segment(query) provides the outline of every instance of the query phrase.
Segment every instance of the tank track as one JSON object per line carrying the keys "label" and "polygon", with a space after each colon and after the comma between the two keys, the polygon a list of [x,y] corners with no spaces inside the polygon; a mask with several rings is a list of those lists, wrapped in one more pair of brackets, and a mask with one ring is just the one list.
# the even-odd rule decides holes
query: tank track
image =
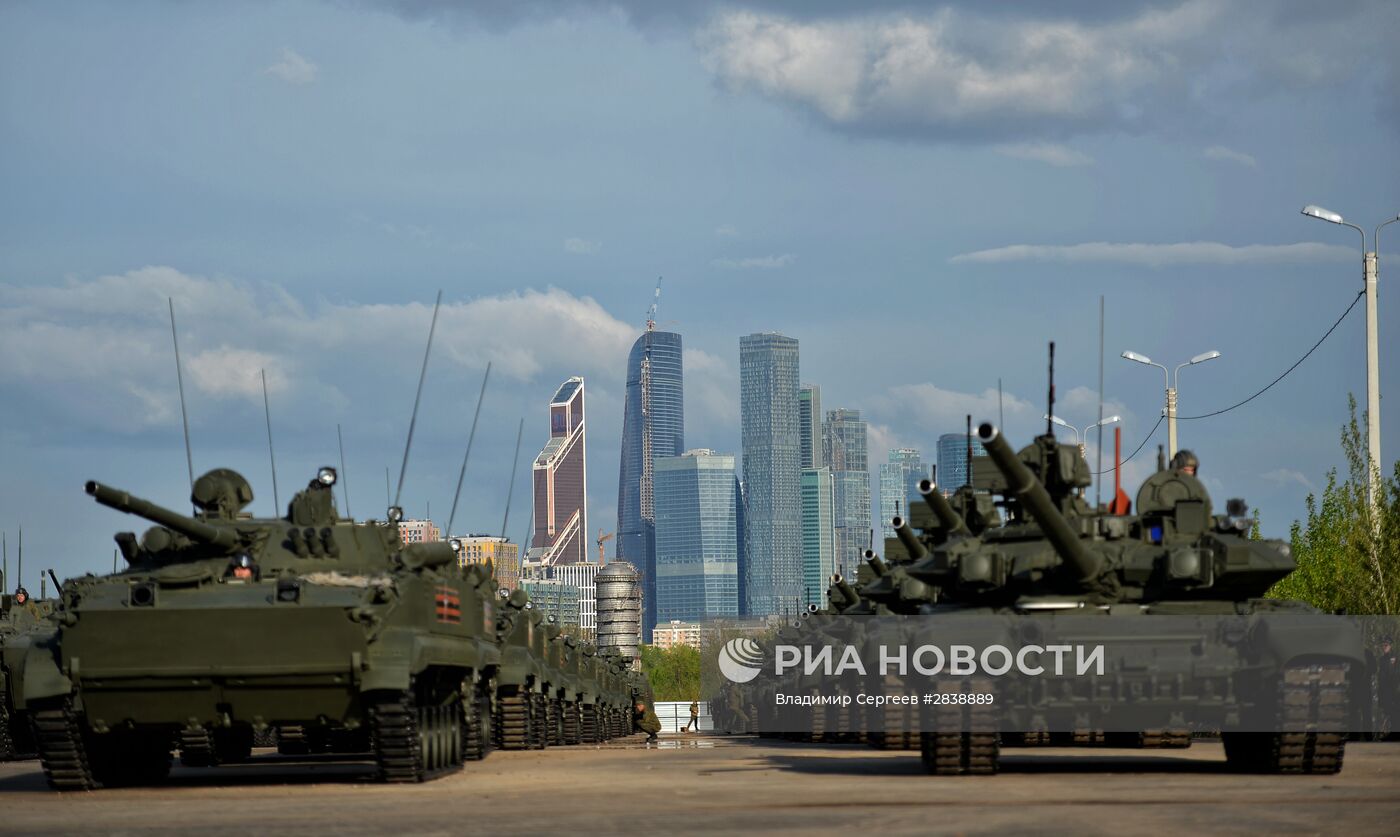
{"label": "tank track", "polygon": [[1189,748],[1192,742],[1190,730],[1181,729],[1159,729],[1143,731],[1138,736],[1138,746],[1145,749],[1182,749]]}
{"label": "tank track", "polygon": [[541,693],[533,693],[529,696],[531,712],[531,722],[529,743],[531,749],[545,749],[547,745],[548,703],[547,697]]}
{"label": "tank track", "polygon": [[[959,705],[933,706],[926,729],[933,730],[920,733],[920,750],[922,762],[927,772],[938,775],[991,775],[999,772],[1000,742],[995,703],[979,705],[969,704]],[[992,685],[971,681],[963,688],[951,686],[953,690],[977,693],[994,692]]]}
{"label": "tank track", "polygon": [[590,744],[602,743],[599,733],[598,705],[589,704],[581,706],[580,733],[581,743]]}
{"label": "tank track", "polygon": [[88,791],[99,786],[91,768],[77,717],[68,698],[42,707],[30,713],[44,773],[51,788],[58,791]]}
{"label": "tank track", "polygon": [[1228,732],[1223,735],[1227,759],[1230,766],[1247,772],[1327,775],[1339,773],[1343,763],[1348,714],[1347,667],[1343,663],[1291,665],[1284,670],[1279,689],[1279,719],[1287,731],[1274,733]]}
{"label": "tank track", "polygon": [[305,755],[311,752],[311,742],[304,727],[299,725],[278,726],[276,737],[276,745],[279,755]]}
{"label": "tank track", "polygon": [[430,780],[461,768],[462,754],[461,702],[455,699],[444,702],[418,701],[412,690],[406,690],[376,701],[371,711],[373,749],[381,780],[387,783],[412,783]]}
{"label": "tank track", "polygon": [[489,709],[489,702],[482,688],[478,687],[473,692],[473,699],[470,705],[462,704],[462,750],[464,759],[468,761],[478,761],[484,759],[489,752],[492,733],[491,715]]}
{"label": "tank track", "polygon": [[517,692],[499,697],[496,724],[496,747],[506,750],[530,749],[532,736],[531,711],[528,696]]}
{"label": "tank track", "polygon": [[559,746],[563,744],[562,719],[562,709],[560,701],[556,696],[548,700],[546,719],[546,746]]}
{"label": "tank track", "polygon": [[221,763],[213,736],[207,729],[201,727],[196,729],[184,728],[179,735],[179,744],[181,764],[187,767],[213,767]]}
{"label": "tank track", "polygon": [[0,761],[9,761],[18,757],[18,752],[11,734],[10,725],[10,715],[2,697],[0,697]]}
{"label": "tank track", "polygon": [[568,745],[577,745],[581,743],[581,736],[580,729],[581,723],[579,707],[575,702],[570,701],[563,704],[563,744]]}

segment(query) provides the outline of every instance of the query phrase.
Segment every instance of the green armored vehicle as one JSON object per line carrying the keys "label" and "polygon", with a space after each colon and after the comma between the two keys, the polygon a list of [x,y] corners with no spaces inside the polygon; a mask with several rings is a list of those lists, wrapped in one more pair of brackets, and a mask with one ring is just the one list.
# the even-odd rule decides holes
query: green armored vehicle
{"label": "green armored vehicle", "polygon": [[37,755],[27,715],[15,701],[15,688],[18,682],[19,662],[28,644],[27,635],[41,628],[54,607],[53,600],[34,600],[23,587],[18,587],[13,594],[0,593],[0,761],[32,758]]}
{"label": "green armored vehicle", "polygon": [[385,782],[423,781],[484,755],[489,735],[489,682],[500,659],[495,636],[494,583],[485,567],[460,568],[448,543],[402,544],[394,508],[387,523],[356,523],[337,515],[332,492],[336,471],[325,467],[290,503],[285,518],[258,519],[241,512],[253,498],[249,484],[232,470],[213,470],[195,482],[191,496],[199,513],[188,517],[92,481],[85,488],[98,502],[157,523],[140,538],[126,531],[115,538],[129,568],[116,575],[68,580],[52,628],[31,636],[23,662],[21,702],[33,720],[44,769],[52,788],[71,790],[162,780],[177,746],[187,763],[214,764],[247,756],[255,732],[271,727],[335,732],[343,749],[370,751]]}
{"label": "green armored vehicle", "polygon": [[[1367,700],[1364,651],[1359,632],[1342,625],[1323,633],[1290,627],[1317,613],[1304,603],[1265,599],[1264,592],[1296,567],[1284,542],[1249,539],[1244,501],[1231,501],[1225,515],[1216,515],[1205,487],[1191,472],[1164,468],[1145,481],[1138,493],[1135,514],[1114,516],[1089,507],[1080,491],[1091,483],[1088,467],[1075,447],[1060,445],[1049,431],[1017,453],[991,424],[981,424],[976,433],[1003,480],[991,490],[1006,521],[1000,525],[969,526],[969,504],[960,513],[927,481],[920,487],[931,512],[917,537],[906,527],[897,528],[907,557],[879,570],[860,592],[861,604],[842,611],[964,617],[1028,616],[1049,631],[1093,630],[1095,616],[1144,616],[1145,636],[1133,639],[1133,657],[1112,660],[1117,692],[1111,698],[1046,691],[1036,695],[1002,693],[995,708],[966,705],[925,719],[920,744],[925,766],[935,773],[995,773],[1001,745],[1053,743],[1048,728],[1062,729],[1097,701],[1098,720],[1072,733],[1072,743],[1113,743],[1113,712],[1131,709],[1134,718],[1157,719],[1130,736],[1140,746],[1183,746],[1191,741],[1183,717],[1222,731],[1230,766],[1248,771],[1333,774],[1341,768],[1346,729],[1364,729],[1361,713]],[[1242,724],[1243,717],[1272,719],[1273,732]],[[1040,627],[1022,622],[1019,631],[1039,634]]]}
{"label": "green armored vehicle", "polygon": [[501,645],[499,666],[496,673],[495,743],[498,748],[512,750],[542,748],[550,743],[561,743],[547,734],[549,715],[549,700],[546,694],[546,667],[542,652],[544,636],[543,620],[523,589],[512,591],[500,590],[503,603],[496,628]]}

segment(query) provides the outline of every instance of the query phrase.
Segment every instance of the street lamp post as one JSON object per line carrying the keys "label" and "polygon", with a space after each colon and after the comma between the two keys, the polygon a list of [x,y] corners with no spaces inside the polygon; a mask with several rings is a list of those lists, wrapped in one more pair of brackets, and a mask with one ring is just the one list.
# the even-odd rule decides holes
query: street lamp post
{"label": "street lamp post", "polygon": [[1177,365],[1173,373],[1166,366],[1152,361],[1148,357],[1132,351],[1124,351],[1121,356],[1126,359],[1160,368],[1164,372],[1166,404],[1165,413],[1168,424],[1168,442],[1169,456],[1174,457],[1177,451],[1177,396],[1180,370],[1184,367],[1200,363],[1220,357],[1221,353],[1215,349],[1197,355],[1182,364]]}
{"label": "street lamp post", "polygon": [[1065,427],[1074,432],[1076,443],[1080,451],[1081,458],[1086,458],[1086,447],[1085,440],[1089,432],[1095,428],[1122,421],[1120,416],[1114,415],[1093,423],[1085,427],[1082,438],[1079,429],[1057,416],[1046,414],[1042,418],[1048,420],[1057,425]]}
{"label": "street lamp post", "polygon": [[1348,222],[1339,214],[1315,205],[1308,205],[1301,210],[1304,215],[1355,229],[1361,236],[1363,259],[1363,283],[1366,300],[1367,378],[1368,478],[1368,498],[1374,521],[1378,526],[1379,480],[1381,466],[1380,412],[1377,289],[1378,283],[1378,238],[1380,230],[1390,224],[1400,220],[1400,215],[1385,221],[1376,227],[1372,239],[1372,250],[1367,252],[1364,228]]}

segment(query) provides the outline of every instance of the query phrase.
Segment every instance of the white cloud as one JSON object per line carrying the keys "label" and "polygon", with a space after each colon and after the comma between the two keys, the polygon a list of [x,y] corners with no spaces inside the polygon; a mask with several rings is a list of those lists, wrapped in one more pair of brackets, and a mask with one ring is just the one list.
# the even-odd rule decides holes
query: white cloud
{"label": "white cloud", "polygon": [[1317,488],[1313,482],[1300,472],[1293,469],[1279,468],[1260,475],[1262,479],[1280,486],[1299,485],[1311,493],[1317,493]]}
{"label": "white cloud", "polygon": [[892,387],[886,396],[874,399],[873,403],[880,414],[917,415],[922,426],[939,429],[937,433],[950,432],[965,426],[966,416],[971,414],[974,424],[989,420],[997,423],[999,412],[1008,415],[1008,424],[1015,420],[1043,414],[1043,407],[1038,410],[1032,404],[1009,393],[999,394],[995,388],[989,388],[979,393],[965,393],[941,388],[931,383],[919,383]]}
{"label": "white cloud", "polygon": [[794,254],[788,253],[786,254],[739,258],[740,259],[726,258],[712,260],[712,266],[723,269],[777,269],[787,267],[797,259]]}
{"label": "white cloud", "polygon": [[563,249],[567,252],[582,255],[589,255],[596,254],[602,247],[601,243],[578,237],[571,237],[564,240],[563,245]]}
{"label": "white cloud", "polygon": [[[319,303],[309,311],[279,286],[186,275],[171,267],[150,267],[52,287],[0,285],[0,387],[12,392],[22,388],[36,409],[47,409],[70,420],[131,432],[178,419],[167,298],[174,298],[188,386],[208,395],[261,406],[261,369],[266,369],[270,392],[297,392],[296,403],[317,407],[346,403],[340,389],[384,385],[417,372],[432,306],[421,302],[395,304]],[[434,343],[434,362],[476,371],[493,362],[493,376],[526,383],[558,373],[596,375],[600,386],[619,376],[636,327],[615,319],[593,299],[550,288],[443,303]]]}
{"label": "white cloud", "polygon": [[1047,143],[1019,143],[1017,144],[1005,144],[994,147],[997,153],[1010,157],[1046,163],[1058,167],[1072,167],[1093,164],[1093,159],[1082,153],[1062,145]]}
{"label": "white cloud", "polygon": [[276,77],[288,83],[298,85],[307,85],[316,81],[319,71],[319,67],[291,49],[283,47],[281,55],[281,60],[264,69],[265,73]]}
{"label": "white cloud", "polygon": [[714,235],[721,237],[733,237],[738,235],[738,231],[736,227],[730,224],[722,224],[714,230]]}
{"label": "white cloud", "polygon": [[1344,246],[1309,242],[1279,245],[1231,245],[1215,242],[1191,242],[1164,244],[1093,242],[1073,245],[1034,245],[1020,244],[960,254],[949,259],[954,263],[1059,262],[1090,263],[1115,263],[1159,266],[1185,264],[1275,264],[1297,262],[1322,262],[1355,259],[1355,251]]}
{"label": "white cloud", "polygon": [[1222,146],[1218,145],[1206,148],[1202,153],[1205,158],[1215,160],[1233,162],[1252,168],[1257,167],[1257,161],[1252,155]]}
{"label": "white cloud", "polygon": [[699,349],[685,348],[683,352],[687,412],[692,414],[697,410],[701,412],[710,427],[733,427],[739,423],[739,405],[737,396],[739,388],[737,370],[722,358]]}
{"label": "white cloud", "polygon": [[1062,129],[1090,126],[1131,126],[1141,121],[1142,109],[1131,105],[1145,90],[1174,87],[1196,44],[1218,21],[1223,7],[1212,0],[1189,0],[1172,9],[1148,9],[1130,18],[1102,23],[1079,23],[1063,19],[1038,21],[975,17],[945,7],[929,15],[846,17],[808,21],[748,11],[730,11],[719,15],[698,37],[707,67],[727,86],[805,105],[836,126],[896,132],[973,133],[1016,133],[1033,124]]}

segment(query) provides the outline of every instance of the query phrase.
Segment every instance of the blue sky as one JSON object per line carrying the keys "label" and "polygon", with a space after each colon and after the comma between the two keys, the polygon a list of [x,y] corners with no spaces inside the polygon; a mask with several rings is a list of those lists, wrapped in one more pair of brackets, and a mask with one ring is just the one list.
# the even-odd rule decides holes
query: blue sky
{"label": "blue sky", "polygon": [[[345,2],[293,3],[8,3],[0,11],[0,406],[0,530],[26,529],[30,565],[70,574],[109,567],[112,532],[142,523],[94,505],[80,490],[93,477],[181,508],[186,481],[165,298],[176,299],[197,470],[233,466],[253,481],[258,511],[272,511],[258,370],[268,369],[282,499],[336,455],[335,424],[344,426],[352,512],[382,517],[384,467],[397,472],[433,296],[441,287],[446,300],[404,499],[410,513],[446,517],[484,364],[495,363],[457,529],[499,531],[518,417],[526,416],[524,463],[546,439],[546,399],[571,374],[588,377],[590,525],[613,529],[624,362],[662,274],[661,321],[686,339],[687,445],[738,453],[738,336],[773,329],[801,339],[803,379],[822,385],[824,407],[860,407],[871,421],[872,462],[891,446],[931,448],[967,414],[995,416],[997,378],[1003,379],[1007,430],[1024,441],[1042,425],[1045,342],[1057,341],[1061,414],[1078,425],[1097,417],[1098,299],[1107,301],[1106,395],[1131,451],[1154,424],[1162,396],[1158,371],[1117,359],[1128,348],[1173,365],[1209,348],[1224,357],[1182,372],[1182,413],[1225,407],[1265,385],[1309,348],[1360,290],[1356,233],[1298,215],[1304,203],[1322,203],[1368,228],[1400,212],[1400,70],[1394,57],[1400,10],[1394,3],[1007,3],[988,13],[974,4],[733,2],[714,4]],[[1348,392],[1365,399],[1361,307],[1286,381],[1245,408],[1180,429],[1218,497],[1243,496],[1262,511],[1266,533],[1281,534],[1336,464]],[[1400,386],[1390,286],[1399,225],[1382,234],[1382,391]],[[1386,462],[1396,460],[1400,407],[1383,410]],[[509,534],[521,537],[529,510],[521,476]],[[1147,451],[1124,471],[1131,491],[1151,464]]]}

